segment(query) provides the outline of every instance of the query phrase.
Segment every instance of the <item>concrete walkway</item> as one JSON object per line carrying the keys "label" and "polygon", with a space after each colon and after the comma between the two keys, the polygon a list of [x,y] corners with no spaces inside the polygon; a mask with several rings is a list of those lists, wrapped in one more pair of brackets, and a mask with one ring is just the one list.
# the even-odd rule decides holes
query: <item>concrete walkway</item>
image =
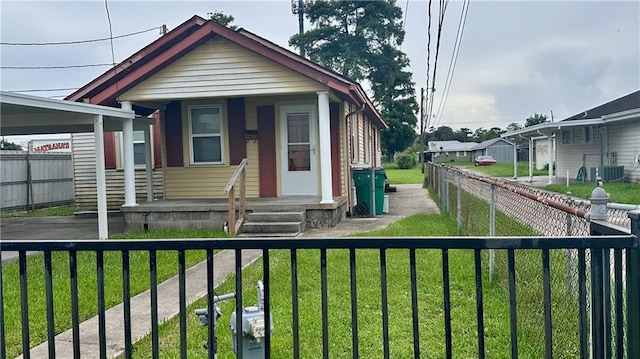
{"label": "concrete walkway", "polygon": [[[334,229],[310,230],[304,233],[301,237],[335,237],[382,228],[405,217],[420,213],[438,213],[438,206],[429,198],[427,190],[418,185],[397,185],[397,192],[389,193],[389,213],[373,218],[347,218]],[[151,332],[150,292],[147,291],[131,298],[131,317],[132,341],[136,342]],[[107,357],[114,358],[124,353],[123,304],[105,311],[106,321]],[[158,319],[160,323],[179,315],[178,277],[176,276],[158,285]],[[207,277],[206,262],[202,262],[186,270],[186,283],[187,305],[206,296]],[[80,358],[99,358],[98,316],[96,316],[80,324]],[[235,253],[229,249],[216,254],[214,258],[214,287],[219,285],[235,270]],[[56,358],[73,358],[72,337],[72,329],[56,336]],[[243,250],[243,268],[258,260],[262,254],[260,250]],[[48,356],[48,346],[46,342],[30,350],[31,357],[43,358]]]}

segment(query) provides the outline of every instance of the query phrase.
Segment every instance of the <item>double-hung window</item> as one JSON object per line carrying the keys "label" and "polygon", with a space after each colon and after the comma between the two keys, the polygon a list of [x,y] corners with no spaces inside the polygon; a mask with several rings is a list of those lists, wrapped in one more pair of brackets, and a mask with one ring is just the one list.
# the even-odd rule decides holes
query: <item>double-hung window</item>
{"label": "double-hung window", "polygon": [[189,107],[189,130],[190,138],[191,160],[192,164],[219,163],[223,163],[222,114],[221,107],[217,106],[213,106],[201,107]]}
{"label": "double-hung window", "polygon": [[146,161],[144,135],[144,131],[134,131],[133,134],[134,156],[134,164],[137,166],[144,166]]}

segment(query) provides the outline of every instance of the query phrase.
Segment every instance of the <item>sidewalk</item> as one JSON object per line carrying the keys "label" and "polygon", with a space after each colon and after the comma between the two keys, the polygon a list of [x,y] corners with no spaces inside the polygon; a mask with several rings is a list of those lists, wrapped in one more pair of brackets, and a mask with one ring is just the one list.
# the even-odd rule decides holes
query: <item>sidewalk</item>
{"label": "sidewalk", "polygon": [[[334,229],[308,230],[300,237],[338,237],[353,233],[379,229],[410,215],[421,213],[438,213],[438,207],[428,196],[427,190],[417,185],[397,185],[397,192],[389,194],[389,213],[373,218],[347,218]],[[124,353],[124,338],[123,305],[121,304],[105,312],[106,321],[107,357],[114,358]],[[131,319],[132,343],[140,340],[151,331],[150,292],[146,291],[131,299]],[[179,314],[178,276],[175,276],[158,285],[158,318],[159,324]],[[187,306],[206,295],[207,271],[205,261],[186,270],[186,282]],[[99,358],[98,318],[96,316],[80,324],[80,358]],[[235,269],[235,253],[229,249],[216,254],[214,258],[214,287],[220,285]],[[73,358],[72,330],[68,330],[55,337],[56,358]],[[243,250],[242,253],[243,269],[261,257],[261,250]],[[36,358],[48,357],[48,346],[46,341],[30,350],[30,356]]]}

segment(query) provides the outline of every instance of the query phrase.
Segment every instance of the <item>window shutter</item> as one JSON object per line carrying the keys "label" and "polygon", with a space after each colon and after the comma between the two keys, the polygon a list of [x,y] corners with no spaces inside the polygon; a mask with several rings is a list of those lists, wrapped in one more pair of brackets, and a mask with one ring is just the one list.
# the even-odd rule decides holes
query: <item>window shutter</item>
{"label": "window shutter", "polygon": [[166,145],[167,167],[183,167],[183,151],[182,130],[181,101],[173,101],[168,104],[165,114],[165,133]]}

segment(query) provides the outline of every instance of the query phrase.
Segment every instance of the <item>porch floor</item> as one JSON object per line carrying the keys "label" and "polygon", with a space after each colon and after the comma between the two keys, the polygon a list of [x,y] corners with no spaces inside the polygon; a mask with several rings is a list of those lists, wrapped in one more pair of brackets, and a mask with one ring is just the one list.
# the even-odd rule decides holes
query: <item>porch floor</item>
{"label": "porch floor", "polygon": [[[245,210],[250,211],[267,211],[271,212],[304,210],[311,209],[325,209],[323,210],[335,209],[346,203],[348,197],[344,196],[334,197],[334,203],[328,204],[320,204],[321,196],[282,196],[284,197],[264,198],[246,198]],[[124,207],[120,210],[124,212],[139,212],[160,211],[164,212],[183,211],[227,211],[228,207],[228,201],[225,197],[215,199],[163,199],[150,202],[144,202],[134,207]],[[236,200],[236,208],[239,206]]]}

